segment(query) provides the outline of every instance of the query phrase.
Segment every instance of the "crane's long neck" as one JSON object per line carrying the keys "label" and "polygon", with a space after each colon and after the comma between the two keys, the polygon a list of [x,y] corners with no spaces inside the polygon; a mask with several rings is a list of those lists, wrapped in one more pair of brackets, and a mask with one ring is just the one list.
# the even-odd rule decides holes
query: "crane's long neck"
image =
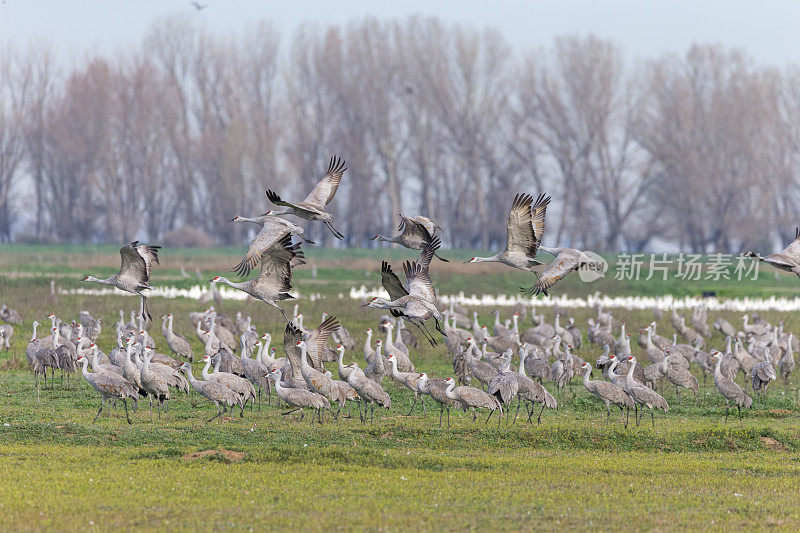
{"label": "crane's long neck", "polygon": [[498,311],[496,311],[494,312],[495,320],[494,325],[497,326],[502,326],[501,322],[500,324],[499,315],[500,315]]}
{"label": "crane's long neck", "polygon": [[173,316],[168,316],[167,326],[167,330],[170,335],[174,335],[173,328]]}
{"label": "crane's long neck", "polygon": [[32,342],[36,340],[37,336],[37,332],[38,322],[34,321],[32,324],[33,332],[32,331],[32,336],[29,342]]}
{"label": "crane's long neck", "polygon": [[364,352],[368,351],[371,347],[372,332],[371,328],[368,332],[367,330],[367,335],[366,340],[364,346]]}
{"label": "crane's long neck", "polygon": [[630,366],[626,377],[626,382],[629,387],[632,387],[634,383],[633,372],[634,374],[634,369],[636,365],[636,363],[635,359],[630,362]]}
{"label": "crane's long neck", "polygon": [[473,263],[488,262],[498,262],[500,254],[499,253],[494,255],[486,257],[477,256],[473,257],[471,261],[469,261]]}
{"label": "crane's long neck", "polygon": [[525,369],[524,366],[525,356],[521,353],[520,356],[519,368],[518,372],[521,376],[526,377]]}
{"label": "crane's long neck", "polygon": [[587,367],[584,372],[583,381],[585,388],[589,389],[591,384],[591,382],[589,376],[591,372],[591,369]]}
{"label": "crane's long neck", "polygon": [[381,371],[385,370],[384,369],[382,351],[382,346],[383,345],[379,344],[376,347],[376,353],[375,364],[377,368]]}
{"label": "crane's long neck", "polygon": [[193,375],[192,371],[191,366],[187,365],[186,373],[187,381],[194,387],[192,388],[196,388],[196,385],[195,387],[197,381]]}
{"label": "crane's long neck", "polygon": [[457,398],[456,394],[454,393],[454,389],[455,385],[454,382],[449,382],[445,391],[446,396],[451,399],[456,400]]}
{"label": "crane's long neck", "polygon": [[211,365],[211,360],[209,357],[205,362],[205,364],[202,371],[202,375],[203,379],[207,380],[209,375],[209,369]]}
{"label": "crane's long neck", "polygon": [[307,347],[304,345],[300,347],[300,357],[301,371],[306,374],[310,369],[308,362],[307,355]]}
{"label": "crane's long neck", "polygon": [[88,370],[88,359],[84,357],[82,360],[82,374],[84,378],[88,381],[90,377],[90,374]]}
{"label": "crane's long neck", "polygon": [[387,332],[386,337],[386,341],[385,343],[387,347],[387,349],[389,349],[393,346],[392,341],[392,334],[394,326],[389,323],[389,324],[386,325]]}
{"label": "crane's long neck", "polygon": [[[234,282],[224,277],[219,277],[216,283],[222,283],[229,286],[237,289],[241,289],[245,287],[247,282]],[[212,316],[212,324],[214,323],[214,319]]]}
{"label": "crane's long neck", "polygon": [[259,347],[255,360],[264,365],[263,353],[264,355],[264,344],[262,343]]}
{"label": "crane's long neck", "polygon": [[399,373],[397,365],[397,361],[396,357],[393,357],[389,359],[390,364],[392,376],[394,379],[399,381]]}
{"label": "crane's long neck", "polygon": [[343,350],[337,350],[337,366],[340,373],[340,374],[344,374],[343,354]]}
{"label": "crane's long neck", "polygon": [[519,315],[516,314],[512,315],[513,325],[513,329],[515,334],[519,335],[518,320],[518,316]]}
{"label": "crane's long neck", "polygon": [[400,242],[401,236],[399,235],[395,237],[389,237],[379,234],[378,234],[372,239],[375,240],[385,242],[396,243]]}
{"label": "crane's long neck", "polygon": [[232,221],[236,222],[248,222],[256,224],[262,224],[268,219],[269,215],[259,215],[261,216],[251,218],[249,217],[240,217],[242,216],[237,217]]}

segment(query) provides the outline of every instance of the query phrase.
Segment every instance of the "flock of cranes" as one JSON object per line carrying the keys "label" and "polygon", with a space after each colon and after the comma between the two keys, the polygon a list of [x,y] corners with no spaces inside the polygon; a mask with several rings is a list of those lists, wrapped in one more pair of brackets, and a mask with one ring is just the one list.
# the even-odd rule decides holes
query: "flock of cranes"
{"label": "flock of cranes", "polygon": [[[612,403],[625,413],[625,427],[632,408],[637,427],[647,408],[655,428],[654,410],[670,410],[662,391],[674,384],[677,402],[682,388],[701,400],[696,373],[713,375],[715,387],[726,403],[726,421],[731,403],[740,411],[753,405],[749,391],[763,396],[772,380],[788,381],[795,368],[796,338],[778,326],[744,316],[741,331],[721,318],[710,328],[704,307],[693,310],[690,325],[673,310],[670,318],[675,331],[672,340],[656,335],[657,321],[639,330],[640,357],[633,354],[628,326],[600,307],[588,322],[587,339],[603,353],[594,362],[604,379],[591,380],[593,365],[574,354],[585,338],[573,318],[557,311],[552,324],[531,308],[532,327],[523,328],[529,310],[519,305],[504,323],[496,310],[491,328],[461,306],[446,306],[439,300],[429,270],[440,247],[442,228],[426,217],[402,215],[396,237],[377,235],[373,238],[421,251],[418,259],[402,262],[403,283],[387,261],[381,262],[381,282],[389,298],[369,297],[363,307],[389,311],[377,322],[387,336],[372,343],[373,331],[368,328],[362,353],[363,367],[356,361],[345,365],[344,354],[356,352],[356,339],[334,316],[326,315],[318,327],[306,330],[297,306],[291,316],[277,303],[292,299],[292,271],[305,263],[300,240],[312,245],[303,228],[281,217],[287,215],[322,222],[335,237],[342,238],[327,210],[346,170],[344,161],[333,156],[323,178],[303,201],[292,203],[268,189],[267,199],[283,210],[270,210],[256,217],[234,217],[231,221],[255,223],[261,227],[240,263],[231,270],[244,278],[260,266],[257,277],[240,283],[217,275],[210,282],[228,285],[278,309],[284,318],[283,356],[278,357],[269,334],[258,335],[250,317],[232,319],[211,308],[189,317],[204,348],[202,379],[194,377],[191,363],[196,359],[189,340],[175,332],[173,314],[162,315],[162,334],[171,355],[159,352],[146,327],[152,319],[145,294],[160,247],[133,242],[120,250],[120,272],[104,280],[88,275],[82,280],[110,285],[141,297],[140,312],[126,323],[123,311],[115,327],[116,343],[106,355],[96,344],[103,323],[86,312],[69,326],[51,314],[50,336],[38,336],[36,321],[26,351],[37,389],[50,370],[51,388],[58,369],[61,380],[80,370],[84,379],[101,395],[101,403],[95,421],[109,404],[121,401],[129,424],[128,400],[137,411],[139,400],[146,397],[161,417],[175,393],[194,391],[214,404],[219,419],[236,407],[241,418],[248,403],[261,405],[262,392],[291,408],[286,414],[313,409],[312,421],[324,422],[325,411],[337,419],[349,401],[357,404],[361,421],[374,417],[375,407],[390,409],[393,402],[383,383],[387,378],[414,394],[410,412],[428,397],[439,406],[439,426],[452,407],[487,412],[486,424],[496,412],[498,422],[516,420],[523,403],[530,423],[538,408],[537,424],[545,408],[557,409],[578,376],[586,390],[603,402],[610,422]],[[582,268],[600,268],[586,252],[566,247],[542,247],[549,196],[515,195],[508,215],[506,248],[493,256],[472,258],[469,262],[497,262],[536,274],[536,283],[523,292],[543,295],[568,274]],[[409,347],[417,344],[409,324],[434,347],[438,341],[428,328],[429,321],[446,342],[455,377],[431,377],[416,368]],[[751,253],[753,257],[800,275],[800,229],[794,242],[782,252],[764,257]],[[707,348],[714,329],[722,332],[728,339],[724,351]],[[21,316],[4,305],[0,309],[0,320],[21,325]],[[535,270],[539,250],[555,257],[539,275]],[[0,325],[0,346],[10,346],[12,325]],[[337,376],[325,368],[325,363],[336,363]],[[653,310],[658,319],[664,310]]]}

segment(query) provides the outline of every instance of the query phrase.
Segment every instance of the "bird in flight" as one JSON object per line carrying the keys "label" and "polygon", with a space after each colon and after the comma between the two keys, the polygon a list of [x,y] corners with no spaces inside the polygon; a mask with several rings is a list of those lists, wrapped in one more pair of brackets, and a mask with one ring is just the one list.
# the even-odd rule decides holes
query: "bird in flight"
{"label": "bird in flight", "polygon": [[207,3],[200,3],[200,2],[196,0],[192,0],[188,3],[192,6],[198,11],[205,9],[208,5]]}

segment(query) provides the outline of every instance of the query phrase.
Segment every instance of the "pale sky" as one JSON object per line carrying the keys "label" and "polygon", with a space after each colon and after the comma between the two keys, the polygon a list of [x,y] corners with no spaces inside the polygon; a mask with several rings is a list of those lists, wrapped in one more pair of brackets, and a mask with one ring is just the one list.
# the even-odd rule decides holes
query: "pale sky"
{"label": "pale sky", "polygon": [[200,0],[209,6],[199,13],[184,0],[0,0],[0,39],[23,45],[32,40],[46,39],[54,43],[62,53],[82,53],[88,50],[111,52],[132,43],[138,43],[154,19],[181,12],[202,18],[209,28],[225,32],[238,31],[254,21],[265,19],[272,20],[286,38],[300,22],[344,22],[367,15],[386,18],[417,14],[437,16],[443,20],[480,28],[488,26],[499,30],[511,45],[518,49],[547,45],[558,35],[591,33],[614,40],[630,57],[654,57],[666,52],[683,52],[693,43],[719,43],[744,49],[759,62],[782,66],[789,62],[800,63],[800,0],[739,1],[735,0],[486,0],[334,0],[324,1],[298,0]]}

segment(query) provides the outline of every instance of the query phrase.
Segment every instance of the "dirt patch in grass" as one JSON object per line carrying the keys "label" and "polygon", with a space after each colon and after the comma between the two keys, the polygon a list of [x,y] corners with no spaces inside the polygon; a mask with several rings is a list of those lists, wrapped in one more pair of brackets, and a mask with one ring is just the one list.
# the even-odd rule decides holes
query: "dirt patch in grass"
{"label": "dirt patch in grass", "polygon": [[761,445],[768,449],[776,451],[788,451],[785,445],[775,439],[768,437],[763,437],[763,436],[759,438]]}
{"label": "dirt patch in grass", "polygon": [[218,450],[214,449],[188,453],[183,456],[183,460],[187,462],[206,457],[220,459],[226,462],[233,463],[238,462],[245,457],[246,453],[233,451],[222,448]]}

